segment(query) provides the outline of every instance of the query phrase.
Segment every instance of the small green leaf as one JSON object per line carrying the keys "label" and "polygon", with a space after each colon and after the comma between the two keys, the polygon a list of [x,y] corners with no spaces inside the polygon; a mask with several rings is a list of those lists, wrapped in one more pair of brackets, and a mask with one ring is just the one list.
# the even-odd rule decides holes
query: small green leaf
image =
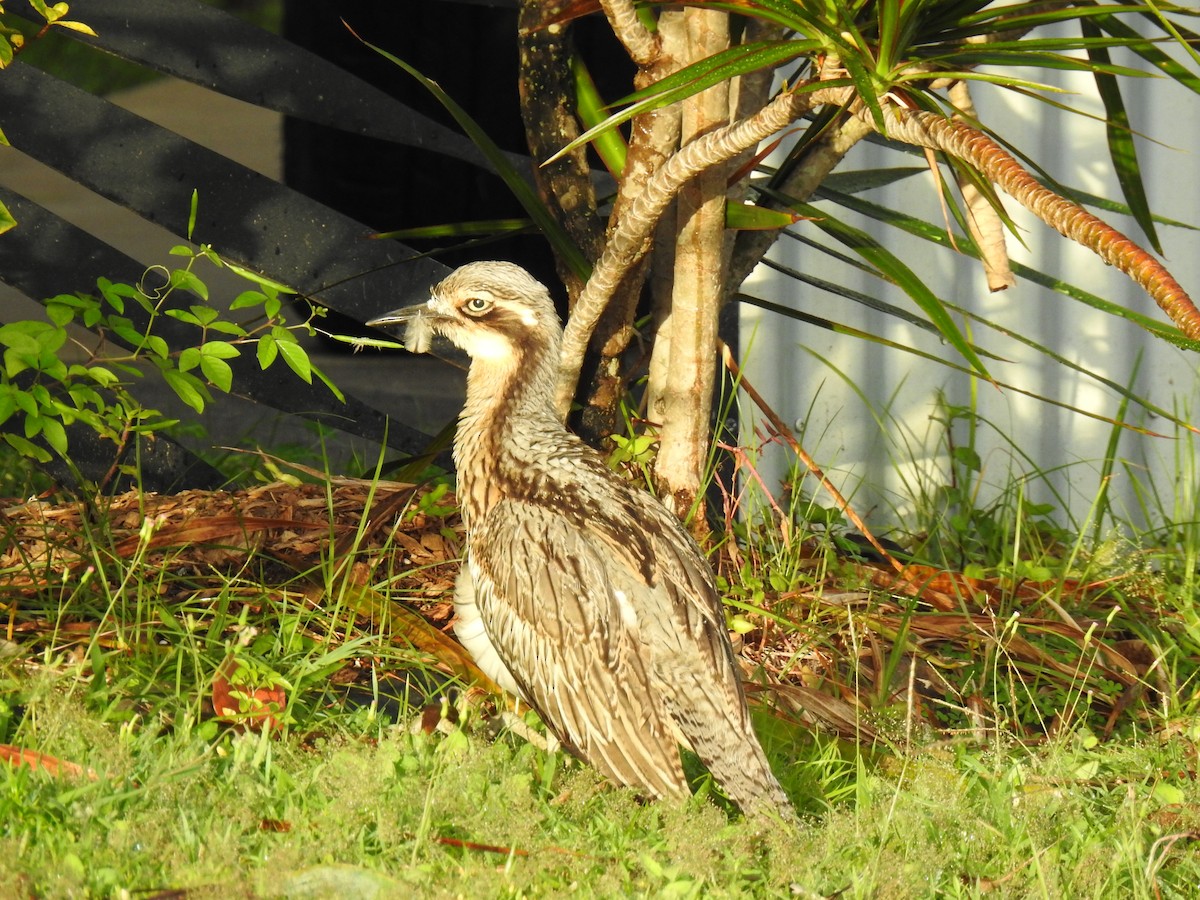
{"label": "small green leaf", "polygon": [[222,359],[228,359],[235,358],[240,356],[240,351],[233,345],[224,341],[213,340],[205,342],[201,347],[200,350],[203,355]]}
{"label": "small green leaf", "polygon": [[973,447],[955,447],[953,451],[953,457],[955,461],[964,466],[971,471],[977,472],[981,471],[982,465],[981,459],[977,451]]}
{"label": "small green leaf", "polygon": [[17,406],[28,416],[36,416],[38,413],[38,404],[36,399],[27,391],[17,391],[12,396]]}
{"label": "small green leaf", "polygon": [[284,360],[293,371],[306,382],[312,384],[312,365],[305,350],[298,343],[278,342],[277,346]]}
{"label": "small green leaf", "polygon": [[34,414],[40,414],[40,410],[52,408],[53,398],[47,386],[43,384],[34,384],[29,389],[29,394],[33,397],[37,404]]}
{"label": "small green leaf", "polygon": [[259,291],[252,290],[248,290],[241,293],[234,299],[230,305],[230,310],[236,310],[250,307],[262,304],[267,298],[265,294]]}
{"label": "small green leaf", "polygon": [[1153,798],[1160,803],[1167,805],[1179,805],[1185,803],[1186,799],[1186,795],[1184,791],[1176,785],[1161,781],[1154,785],[1152,793]]}
{"label": "small green leaf", "polygon": [[131,346],[136,347],[140,346],[143,340],[144,335],[134,327],[128,318],[116,316],[110,316],[108,322],[109,327],[118,337]]}
{"label": "small green leaf", "polygon": [[[17,222],[3,203],[0,203],[0,235],[16,226]],[[0,144],[8,145],[8,141],[4,136],[2,131],[0,131]]]}
{"label": "small green leaf", "polygon": [[191,197],[189,213],[186,232],[187,240],[192,240],[197,217],[198,207],[198,190],[194,188]]}
{"label": "small green leaf", "polygon": [[99,392],[85,384],[79,383],[71,386],[68,390],[68,394],[77,408],[81,409],[90,405],[94,406],[98,409],[102,409],[104,405],[103,400]]}
{"label": "small green leaf", "polygon": [[189,309],[202,326],[207,326],[217,319],[219,315],[219,310],[206,306],[193,305]]}
{"label": "small green leaf", "polygon": [[198,326],[202,324],[193,313],[187,310],[177,309],[169,309],[164,312],[167,316],[186,323]]}
{"label": "small green leaf", "polygon": [[0,343],[10,348],[17,353],[26,356],[36,357],[39,351],[39,345],[34,333],[35,328],[39,323],[31,321],[19,321],[0,326]]}
{"label": "small green leaf", "polygon": [[236,323],[220,320],[209,323],[207,327],[211,331],[242,337],[247,334],[246,330]]}
{"label": "small green leaf", "polygon": [[66,432],[63,423],[57,419],[47,417],[42,420],[42,435],[44,440],[56,451],[61,455],[66,456],[68,445]]}
{"label": "small green leaf", "polygon": [[51,462],[52,456],[49,452],[16,434],[11,432],[6,432],[3,436],[5,441],[24,457],[32,459],[40,463]]}
{"label": "small green leaf", "polygon": [[227,393],[231,390],[233,373],[231,367],[222,359],[210,355],[202,354],[200,360],[200,368],[209,382],[223,392]]}
{"label": "small green leaf", "polygon": [[273,363],[277,356],[278,352],[278,345],[274,338],[268,334],[261,337],[258,342],[257,349],[257,358],[261,368],[265,370]]}
{"label": "small green leaf", "polygon": [[239,276],[260,286],[284,293],[291,294],[299,293],[294,288],[269,278],[237,264],[224,260],[226,267]]}
{"label": "small green leaf", "polygon": [[44,327],[37,332],[37,338],[39,357],[45,363],[51,356],[56,356],[59,349],[65,344],[67,337],[66,330],[59,326],[42,323]]}
{"label": "small green leaf", "polygon": [[114,283],[102,277],[97,280],[97,285],[103,298],[119,313],[124,313],[124,298],[136,298],[140,296],[136,288],[130,285],[122,283]]}
{"label": "small green leaf", "polygon": [[208,287],[202,280],[191,271],[184,269],[178,269],[171,272],[170,283],[173,288],[180,288],[191,291],[203,299],[207,300],[209,296]]}
{"label": "small green leaf", "polygon": [[184,349],[180,354],[177,365],[178,369],[183,372],[189,371],[195,368],[200,364],[201,354],[199,348],[193,347],[189,347]]}
{"label": "small green leaf", "polygon": [[744,635],[754,630],[754,624],[743,616],[735,615],[730,618],[728,625],[729,629],[740,635]]}
{"label": "small green leaf", "polygon": [[119,377],[109,369],[103,366],[97,365],[92,365],[87,367],[87,376],[103,387],[108,387],[114,385],[120,381]]}
{"label": "small green leaf", "polygon": [[165,360],[170,354],[170,349],[165,339],[156,335],[147,335],[144,339],[143,346],[153,354]]}
{"label": "small green leaf", "polygon": [[58,27],[70,30],[92,37],[98,37],[95,31],[89,26],[84,23],[73,20],[59,20],[54,23],[56,27]]}
{"label": "small green leaf", "polygon": [[29,364],[22,358],[21,354],[11,349],[6,349],[3,354],[4,364],[4,373],[10,379],[29,368]]}
{"label": "small green leaf", "polygon": [[68,324],[74,320],[77,311],[73,307],[59,303],[51,302],[46,303],[46,312],[48,317],[57,326],[62,327]]}
{"label": "small green leaf", "polygon": [[190,373],[181,372],[173,368],[163,368],[162,373],[167,383],[181,400],[198,413],[203,413],[207,398],[202,382]]}

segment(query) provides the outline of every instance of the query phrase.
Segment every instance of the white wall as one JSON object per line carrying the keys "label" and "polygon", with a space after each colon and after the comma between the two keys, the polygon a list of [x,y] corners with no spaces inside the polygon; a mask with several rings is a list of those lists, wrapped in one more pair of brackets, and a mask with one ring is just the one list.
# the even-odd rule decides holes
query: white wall
{"label": "white wall", "polygon": [[[804,446],[853,499],[856,509],[878,525],[904,523],[911,512],[911,480],[922,468],[936,484],[946,482],[944,430],[930,419],[939,387],[955,404],[970,402],[970,380],[939,365],[743,306],[742,335],[746,374],[788,422],[804,425]],[[1187,409],[1189,422],[1200,425],[1200,356],[1179,350],[1128,323],[1094,311],[1062,295],[1022,281],[1004,293],[988,294],[978,263],[839,210],[838,217],[871,231],[943,297],[1055,348],[1057,352],[1119,383],[1128,384],[1138,352],[1144,356],[1134,389],[1164,407]],[[977,409],[1043,470],[1056,470],[1052,481],[1076,516],[1084,516],[1097,491],[1101,461],[1111,430],[1110,425],[980,382]],[[1200,97],[1162,77],[1122,83],[1133,126],[1170,146],[1140,140],[1138,149],[1154,212],[1200,226]],[[981,118],[1067,184],[1114,199],[1121,198],[1109,161],[1101,122],[1067,115],[984,85],[974,91]],[[1141,290],[1086,250],[1067,241],[1009,199],[1006,206],[1021,227],[1028,250],[1010,239],[1012,258],[1163,321],[1166,317]],[[1119,397],[986,327],[976,327],[975,341],[1012,362],[987,362],[997,380],[1106,416],[1116,416]],[[958,356],[940,341],[886,315],[792,281],[761,266],[746,284],[747,292],[950,358]],[[785,238],[770,253],[777,260],[919,313],[902,292]],[[1177,451],[1190,458],[1198,445],[1125,433],[1117,455],[1154,472],[1166,494],[1174,490]],[[1200,232],[1161,227],[1167,267],[1193,296],[1200,299]],[[938,223],[942,222],[930,175],[924,173],[863,197]],[[984,427],[977,440],[990,481],[1004,483],[1013,456],[1000,432]],[[920,162],[864,144],[845,161],[839,171]],[[1079,92],[1058,98],[1094,115],[1103,115],[1088,77],[1066,76],[1055,82]],[[1136,519],[1129,477],[1118,467],[1112,495]],[[762,463],[769,480],[779,478],[788,463],[787,454],[770,450]],[[1145,246],[1145,240],[1130,218],[1104,213],[1101,217]],[[1171,424],[1131,408],[1131,420],[1174,435]],[[1035,500],[1053,499],[1047,484],[1029,487]],[[813,225],[800,224],[798,231],[829,244]],[[965,427],[957,426],[956,440],[965,440]],[[1020,462],[1017,471],[1031,471],[1031,464]],[[1196,484],[1187,487],[1194,505]],[[817,490],[810,478],[805,492]]]}

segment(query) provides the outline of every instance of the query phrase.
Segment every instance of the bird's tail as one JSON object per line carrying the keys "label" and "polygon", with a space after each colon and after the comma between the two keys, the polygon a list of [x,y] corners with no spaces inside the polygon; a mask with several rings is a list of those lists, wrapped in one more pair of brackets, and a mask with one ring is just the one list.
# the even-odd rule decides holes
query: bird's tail
{"label": "bird's tail", "polygon": [[714,735],[711,743],[706,741],[694,746],[695,751],[728,795],[741,809],[745,815],[758,818],[779,819],[794,824],[798,819],[795,809],[771,769],[765,754],[755,734],[748,726],[742,734],[727,732],[725,737]]}
{"label": "bird's tail", "polygon": [[731,685],[729,692],[713,691],[713,685],[695,686],[706,702],[675,705],[671,712],[682,735],[727,794],[747,816],[770,819],[782,819],[790,823],[799,822],[794,807],[773,773],[764,751],[752,727],[748,710],[739,686]]}

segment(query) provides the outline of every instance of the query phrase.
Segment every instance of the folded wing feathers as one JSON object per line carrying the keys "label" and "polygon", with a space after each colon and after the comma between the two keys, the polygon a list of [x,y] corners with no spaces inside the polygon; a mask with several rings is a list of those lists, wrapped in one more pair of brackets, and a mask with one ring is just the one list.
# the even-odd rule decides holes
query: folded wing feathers
{"label": "folded wing feathers", "polygon": [[472,564],[479,573],[475,598],[490,625],[489,636],[528,698],[563,743],[573,748],[611,779],[662,796],[687,794],[687,784],[680,765],[673,725],[646,669],[646,662],[617,605],[609,572],[594,543],[560,516],[532,505],[501,501],[472,534]]}

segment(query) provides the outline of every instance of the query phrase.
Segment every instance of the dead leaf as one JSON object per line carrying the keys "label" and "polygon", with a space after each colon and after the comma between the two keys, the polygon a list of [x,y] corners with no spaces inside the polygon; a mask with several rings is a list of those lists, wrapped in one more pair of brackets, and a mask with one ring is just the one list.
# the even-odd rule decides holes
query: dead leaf
{"label": "dead leaf", "polygon": [[211,698],[214,711],[218,718],[257,731],[264,729],[275,731],[283,727],[276,716],[287,707],[287,693],[279,686],[255,686],[251,681],[248,670],[231,654],[225,658],[214,677]]}
{"label": "dead leaf", "polygon": [[66,776],[71,777],[85,776],[91,780],[95,780],[99,777],[91,768],[86,769],[78,764],[60,759],[41,752],[2,743],[0,747],[0,757],[14,767],[24,765],[36,770],[42,770],[54,777]]}

